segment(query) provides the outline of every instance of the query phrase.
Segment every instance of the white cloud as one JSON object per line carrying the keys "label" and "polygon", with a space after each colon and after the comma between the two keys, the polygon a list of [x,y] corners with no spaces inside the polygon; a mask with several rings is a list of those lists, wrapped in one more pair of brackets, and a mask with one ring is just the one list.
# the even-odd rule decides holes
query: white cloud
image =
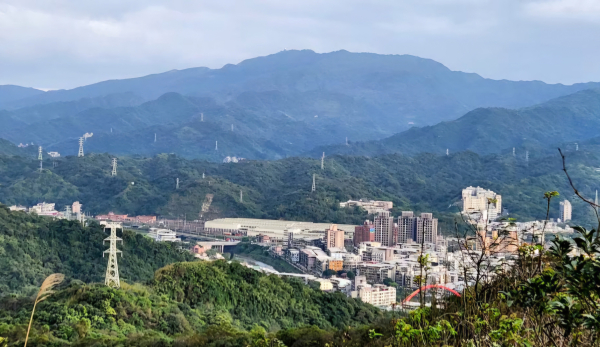
{"label": "white cloud", "polygon": [[575,19],[577,20],[582,19],[595,20],[600,19],[600,0],[548,0],[544,1],[538,1],[527,3],[525,6],[525,10],[527,14],[534,16],[553,18]]}
{"label": "white cloud", "polygon": [[[236,63],[244,59],[273,53],[285,49],[311,49],[321,52],[342,49],[390,54],[412,54],[437,60],[454,69],[480,73],[487,77],[572,82],[590,79],[600,80],[600,69],[587,58],[599,54],[597,37],[583,38],[590,24],[575,23],[567,27],[548,21],[531,21],[531,15],[541,18],[557,11],[572,11],[566,2],[552,1],[523,3],[519,0],[327,0],[245,0],[163,0],[0,0],[0,85],[9,83],[50,88],[68,88],[107,79],[131,77],[179,68],[202,66],[217,68],[227,63]],[[594,1],[571,0],[582,5],[585,12],[594,13]]]}

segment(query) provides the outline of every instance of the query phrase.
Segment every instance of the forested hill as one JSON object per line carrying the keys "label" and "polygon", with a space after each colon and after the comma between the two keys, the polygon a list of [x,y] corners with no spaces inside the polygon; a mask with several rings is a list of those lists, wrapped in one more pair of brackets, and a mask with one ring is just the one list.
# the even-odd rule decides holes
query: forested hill
{"label": "forested hill", "polygon": [[[472,185],[491,189],[503,196],[503,205],[513,216],[522,220],[545,218],[544,191],[555,190],[573,203],[573,215],[576,222],[586,224],[591,217],[588,209],[575,199],[562,170],[560,156],[554,151],[549,154],[531,152],[528,163],[520,152],[515,158],[510,154],[481,156],[471,152],[462,152],[445,155],[421,154],[411,157],[393,154],[372,158],[349,156],[325,157],[324,170],[320,170],[320,160],[294,157],[275,161],[246,161],[224,164],[185,159],[172,155],[163,154],[151,158],[137,157],[118,157],[117,177],[111,177],[111,154],[89,154],[84,157],[63,157],[55,160],[56,168],[50,158],[44,161],[44,172],[38,172],[39,163],[32,159],[0,156],[0,196],[5,204],[21,204],[30,206],[42,201],[55,202],[60,210],[74,201],[80,201],[85,211],[94,214],[112,212],[133,215],[156,214],[167,217],[197,219],[206,194],[215,195],[207,217],[245,217],[362,224],[367,215],[361,210],[339,208],[339,202],[358,198],[390,200],[394,202],[396,214],[403,210],[413,210],[417,212],[456,213],[457,207],[452,205],[460,201],[462,188]],[[595,170],[600,164],[596,149],[586,150],[586,144],[579,151],[567,150],[567,163],[578,187],[586,196],[593,196],[596,189],[600,189],[600,177]],[[551,207],[551,217],[558,217],[558,199]],[[311,193],[312,175],[316,174],[316,191]],[[176,178],[181,182],[176,190]],[[243,202],[238,198],[243,191]]]}
{"label": "forested hill", "polygon": [[579,91],[574,94],[557,98],[535,106],[518,109],[494,108],[478,108],[453,121],[442,122],[433,126],[414,128],[378,141],[362,142],[353,141],[348,145],[328,146],[314,149],[309,153],[317,158],[321,153],[374,156],[389,153],[413,154],[423,152],[442,154],[448,149],[452,152],[468,150],[482,154],[497,153],[510,150],[514,147],[524,150],[537,150],[565,142],[580,142],[597,136],[600,129],[600,89]]}
{"label": "forested hill", "polygon": [[[103,240],[108,236],[96,222],[87,227],[82,227],[78,221],[55,220],[45,217],[40,217],[22,212],[11,212],[4,206],[0,205],[0,296],[14,293],[31,294],[38,289],[44,278],[53,273],[59,272],[65,274],[68,280],[77,279],[88,283],[95,282],[103,282],[108,258],[103,258],[103,251],[107,249],[107,245],[103,245]],[[151,280],[155,270],[170,263],[194,259],[189,253],[178,250],[173,244],[155,242],[144,236],[126,230],[121,236],[124,244],[119,246],[125,255],[118,259],[121,279],[126,282],[143,282]]]}
{"label": "forested hill", "polygon": [[[283,279],[273,275],[269,276],[235,263],[198,261],[193,263],[178,263],[159,270],[150,285],[124,285],[117,290],[100,285],[90,285],[74,282],[62,285],[60,290],[38,306],[29,342],[30,346],[115,346],[163,347],[172,346],[272,346],[258,342],[265,334],[265,330],[278,334],[280,339],[302,341],[297,346],[324,345],[319,341],[338,329],[356,328],[365,333],[366,325],[384,316],[381,311],[356,299],[349,298],[341,292],[326,293],[308,286],[298,279]],[[11,346],[22,346],[24,337],[21,329],[28,323],[31,305],[31,298],[2,298],[0,302],[0,333],[9,340]],[[295,345],[287,341],[289,347]]]}

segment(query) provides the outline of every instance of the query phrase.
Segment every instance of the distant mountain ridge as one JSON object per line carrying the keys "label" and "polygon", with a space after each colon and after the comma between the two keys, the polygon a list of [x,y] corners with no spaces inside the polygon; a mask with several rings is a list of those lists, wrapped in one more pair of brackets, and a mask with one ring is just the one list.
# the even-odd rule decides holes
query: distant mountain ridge
{"label": "distant mountain ridge", "polygon": [[558,143],[582,141],[596,137],[600,130],[600,89],[581,91],[567,96],[563,96],[538,105],[514,110],[502,108],[478,108],[453,121],[442,122],[433,126],[411,129],[378,141],[353,142],[348,146],[342,144],[317,148],[309,153],[313,156],[319,156],[323,151],[329,154],[376,155],[391,153],[414,154],[420,152],[427,152],[440,154],[445,153],[447,149],[451,152],[468,150],[482,154],[499,153],[512,147],[533,148],[544,148]]}
{"label": "distant mountain ridge", "polygon": [[[136,78],[105,81],[68,90],[51,91],[17,100],[0,107],[12,109],[61,101],[72,101],[84,98],[95,98],[117,93],[133,93],[146,101],[153,100],[168,92],[175,92],[188,96],[213,97],[219,104],[234,100],[242,106],[254,107],[257,111],[269,113],[282,111],[295,119],[304,119],[316,116],[333,118],[341,122],[369,121],[373,123],[388,122],[387,126],[373,132],[372,138],[380,138],[409,128],[411,124],[422,126],[453,119],[477,107],[501,107],[516,108],[540,103],[556,97],[595,87],[600,87],[599,83],[583,83],[571,85],[549,84],[538,81],[514,81],[486,79],[476,74],[453,71],[435,61],[408,55],[383,55],[342,51],[319,54],[309,50],[293,50],[245,60],[236,65],[228,64],[219,69],[197,68],[170,71]],[[340,107],[331,107],[330,103],[344,99]],[[297,104],[296,100],[301,100],[302,108]]]}
{"label": "distant mountain ridge", "polygon": [[13,85],[0,85],[0,110],[5,105],[20,100],[44,94],[44,91],[32,88],[24,87]]}

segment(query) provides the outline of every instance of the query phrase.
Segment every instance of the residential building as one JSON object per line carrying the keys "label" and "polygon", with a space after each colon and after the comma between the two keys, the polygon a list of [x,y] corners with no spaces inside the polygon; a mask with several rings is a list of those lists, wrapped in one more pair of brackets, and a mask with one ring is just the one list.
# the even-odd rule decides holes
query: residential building
{"label": "residential building", "polygon": [[375,241],[380,243],[385,246],[392,246],[395,244],[394,229],[394,219],[388,211],[378,213],[374,220],[375,232]]}
{"label": "residential building", "polygon": [[260,243],[266,243],[270,242],[270,237],[268,235],[264,235],[260,234],[257,237],[257,241]]}
{"label": "residential building", "polygon": [[32,211],[41,216],[52,216],[54,217],[59,216],[59,212],[55,210],[55,204],[53,203],[48,203],[42,202],[30,208],[29,210],[30,214]]}
{"label": "residential building", "polygon": [[172,231],[173,230],[166,229],[150,228],[148,235],[150,237],[156,241],[161,242],[180,242],[181,240],[182,239],[176,237],[176,232]]}
{"label": "residential building", "polygon": [[361,242],[371,242],[375,241],[375,228],[374,224],[367,220],[362,225],[356,226],[354,234],[353,241],[354,246],[358,246]]}
{"label": "residential building", "polygon": [[153,224],[157,222],[157,217],[155,216],[134,216],[136,217],[131,217],[128,219],[132,222],[140,223],[145,224]]}
{"label": "residential building", "polygon": [[342,260],[330,259],[328,265],[328,269],[335,271],[339,271],[343,270],[344,261]]}
{"label": "residential building", "polygon": [[567,200],[563,200],[565,201],[560,202],[560,219],[562,222],[566,222],[572,219],[572,207],[571,203]]}
{"label": "residential building", "polygon": [[345,208],[343,207],[357,206],[362,208],[366,210],[368,214],[373,214],[377,213],[391,210],[393,207],[393,202],[389,201],[383,201],[365,200],[365,202],[361,199],[357,201],[351,200],[345,202],[341,202],[339,207]]}
{"label": "residential building", "polygon": [[300,259],[300,251],[297,249],[288,248],[286,251],[286,255],[289,260],[293,263],[298,263]]}
{"label": "residential building", "polygon": [[416,229],[417,219],[414,215],[414,212],[410,211],[403,211],[400,217],[398,217],[398,236],[397,243],[400,244],[409,243],[410,239],[412,242]]}
{"label": "residential building", "polygon": [[299,255],[299,264],[310,270],[314,267],[314,264],[316,259],[316,255],[313,250],[307,249],[301,249]]}
{"label": "residential building", "polygon": [[72,204],[72,213],[75,214],[81,213],[81,210],[82,204],[77,201]]}
{"label": "residential building", "polygon": [[495,219],[501,216],[502,197],[494,192],[480,187],[474,187],[470,186],[462,190],[462,200],[463,208],[462,212],[469,214],[476,213],[481,215],[485,212],[487,212],[487,216],[490,221]]}
{"label": "residential building", "polygon": [[129,220],[127,215],[119,215],[112,212],[110,212],[106,215],[97,215],[95,218],[98,220],[107,220],[115,222],[124,222]]}
{"label": "residential building", "polygon": [[389,278],[394,279],[395,271],[395,266],[393,265],[381,263],[368,262],[357,265],[356,269],[358,274],[365,276],[369,283],[382,283],[385,278]]}
{"label": "residential building", "polygon": [[334,248],[344,248],[344,231],[338,229],[337,224],[331,224],[329,228],[325,232],[325,245],[327,249]]}
{"label": "residential building", "polygon": [[433,218],[432,213],[421,213],[420,217],[416,219],[416,225],[415,232],[413,238],[418,244],[423,243],[431,243],[435,244],[437,238],[438,220],[437,218]]}
{"label": "residential building", "polygon": [[321,283],[320,284],[320,290],[325,291],[331,291],[334,289],[333,284],[330,280],[326,279],[319,278],[314,281]]}
{"label": "residential building", "polygon": [[371,304],[375,306],[388,306],[396,303],[396,288],[386,286],[381,284],[377,284],[370,287],[364,287],[359,290],[359,297],[363,302]]}

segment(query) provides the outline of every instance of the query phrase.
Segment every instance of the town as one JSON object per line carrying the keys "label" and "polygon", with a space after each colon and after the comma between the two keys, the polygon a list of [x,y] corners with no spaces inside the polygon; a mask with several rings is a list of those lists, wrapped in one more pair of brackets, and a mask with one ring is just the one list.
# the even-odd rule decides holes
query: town
{"label": "town", "polygon": [[[472,284],[474,277],[493,277],[496,269],[509,266],[515,258],[518,247],[538,239],[546,234],[569,233],[574,231],[564,223],[571,219],[572,207],[568,200],[560,201],[560,215],[555,219],[518,223],[503,219],[502,196],[480,187],[468,187],[462,190],[462,210],[458,213],[468,227],[466,232],[457,232],[453,235],[439,235],[438,219],[431,213],[416,213],[404,210],[397,218],[390,214],[394,204],[390,201],[352,200],[340,203],[340,207],[356,206],[365,210],[374,217],[360,225],[351,225],[242,218],[228,218],[188,221],[161,219],[154,216],[131,216],[112,213],[94,216],[94,220],[103,224],[116,222],[145,234],[158,242],[181,242],[181,247],[194,253],[196,257],[204,260],[223,259],[222,254],[232,252],[240,242],[245,241],[264,248],[270,257],[284,261],[294,268],[296,272],[279,272],[266,264],[248,259],[244,264],[257,270],[283,277],[297,277],[308,283],[314,281],[322,291],[337,291],[384,309],[391,309],[400,303],[405,308],[418,307],[420,303],[409,301],[422,288],[434,288],[424,295],[428,305],[435,296],[453,295]],[[53,203],[41,203],[28,209],[22,206],[11,206],[10,210],[19,210],[50,217],[78,220],[84,224],[88,218],[78,201],[57,212]]]}

